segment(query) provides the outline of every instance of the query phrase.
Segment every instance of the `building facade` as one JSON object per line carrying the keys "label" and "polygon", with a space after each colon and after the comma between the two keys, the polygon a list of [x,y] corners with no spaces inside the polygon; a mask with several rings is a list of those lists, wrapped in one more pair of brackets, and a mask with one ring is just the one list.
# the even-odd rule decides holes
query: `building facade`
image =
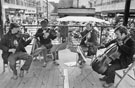
{"label": "building facade", "polygon": [[80,7],[89,8],[93,8],[94,6],[94,1],[96,0],[73,0],[73,7],[77,7],[82,8]]}
{"label": "building facade", "polygon": [[[117,14],[123,14],[124,12],[126,0],[96,0],[95,3],[96,12],[99,13],[101,13],[103,15],[112,16],[112,17],[116,15]],[[135,16],[135,5],[134,7],[135,3],[135,0],[131,0],[130,10],[130,14],[131,18],[133,16]]]}
{"label": "building facade", "polygon": [[59,3],[59,8],[66,8],[73,7],[73,0],[60,0]]}
{"label": "building facade", "polygon": [[92,6],[94,6],[93,3],[94,0],[60,0],[59,4],[58,13],[59,17],[70,16],[94,16],[95,12],[95,8]]}
{"label": "building facade", "polygon": [[3,14],[3,23],[7,22],[7,20],[11,20],[13,18],[15,20],[21,18],[19,19],[23,19],[24,18],[26,14],[36,14],[36,1],[34,0],[2,0]]}

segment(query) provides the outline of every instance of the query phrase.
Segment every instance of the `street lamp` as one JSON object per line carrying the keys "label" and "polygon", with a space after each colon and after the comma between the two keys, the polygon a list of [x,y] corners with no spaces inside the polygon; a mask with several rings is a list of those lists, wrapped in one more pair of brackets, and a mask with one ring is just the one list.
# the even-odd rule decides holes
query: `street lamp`
{"label": "street lamp", "polygon": [[46,15],[48,20],[48,0],[46,0],[46,6],[47,4],[46,8],[47,12]]}
{"label": "street lamp", "polygon": [[2,14],[3,6],[2,8],[3,1],[0,0],[0,40],[3,34],[3,12]]}
{"label": "street lamp", "polygon": [[130,13],[130,8],[131,0],[126,0],[125,3],[124,18],[124,20],[123,25],[126,26],[127,26],[128,22],[128,18]]}

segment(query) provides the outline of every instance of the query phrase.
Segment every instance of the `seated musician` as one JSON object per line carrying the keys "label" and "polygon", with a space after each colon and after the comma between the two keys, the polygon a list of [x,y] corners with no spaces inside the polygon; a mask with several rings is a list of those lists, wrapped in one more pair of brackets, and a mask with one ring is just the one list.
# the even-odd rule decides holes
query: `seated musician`
{"label": "seated musician", "polygon": [[29,55],[27,53],[25,49],[26,46],[31,43],[32,38],[28,38],[30,39],[26,41],[22,39],[24,38],[20,35],[20,29],[18,24],[16,23],[11,23],[9,29],[8,33],[4,35],[2,39],[1,38],[0,47],[2,50],[3,51],[2,56],[4,63],[4,64],[8,64],[8,60],[9,62],[10,68],[12,69],[13,73],[13,77],[11,78],[16,79],[17,79],[18,75],[17,77],[16,62],[18,60],[25,60],[25,62],[23,66],[21,67],[20,71],[20,75],[22,78],[24,74],[24,70],[27,71],[29,70],[32,60],[32,57]]}
{"label": "seated musician", "polygon": [[110,44],[115,43],[116,43],[116,44],[118,47],[118,51],[120,54],[120,56],[116,59],[112,61],[107,69],[103,74],[104,75],[106,75],[102,78],[100,78],[100,80],[105,81],[106,81],[106,83],[102,85],[106,88],[107,88],[113,85],[115,76],[115,71],[118,70],[123,69],[129,67],[127,66],[133,62],[133,56],[135,48],[133,39],[129,36],[127,29],[128,28],[126,28],[122,26],[119,27],[117,27],[114,32],[115,32],[116,36],[116,39],[113,40],[104,45],[99,47],[99,49],[102,48],[108,47]]}
{"label": "seated musician", "polygon": [[[39,37],[39,41],[41,45],[41,46],[34,51],[33,56],[37,56],[38,55],[42,52],[43,53],[44,61],[43,67],[46,67],[47,63],[46,57],[47,58],[48,49],[51,49],[53,45],[52,46],[51,40],[55,39],[57,37],[54,30],[49,30],[48,26],[47,28],[48,24],[48,20],[47,19],[43,19],[45,20],[41,21],[41,28],[37,30],[36,34],[35,35],[38,40]],[[55,62],[55,59],[54,62],[55,64],[59,64]]]}
{"label": "seated musician", "polygon": [[98,34],[97,30],[94,29],[90,23],[89,22],[86,26],[86,30],[81,33],[81,34],[83,38],[81,41],[80,46],[83,48],[88,48],[87,52],[87,56],[92,56],[96,54],[97,50],[98,40],[97,41],[98,35]]}

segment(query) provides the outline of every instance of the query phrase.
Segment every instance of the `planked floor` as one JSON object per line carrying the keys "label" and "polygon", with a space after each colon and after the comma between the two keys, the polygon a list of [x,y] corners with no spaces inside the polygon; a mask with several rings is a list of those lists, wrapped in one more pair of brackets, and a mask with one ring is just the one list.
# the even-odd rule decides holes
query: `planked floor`
{"label": "planked floor", "polygon": [[[48,66],[46,68],[42,67],[43,61],[33,61],[33,62],[29,71],[29,73],[25,73],[25,76],[23,78],[19,78],[16,80],[11,79],[12,73],[9,69],[6,69],[6,72],[1,74],[0,75],[0,88],[63,88],[63,78],[62,74],[64,74],[60,72],[59,67],[60,66],[55,66],[52,62],[48,62]],[[18,72],[19,74],[19,69]]]}
{"label": "planked floor", "polygon": [[[73,66],[69,66],[66,64],[64,63],[76,62],[77,58],[77,54],[72,52],[68,49],[64,49],[66,50],[61,50],[59,53],[59,61],[57,61],[61,64],[58,66],[54,65],[52,61],[50,60],[48,60],[48,63],[46,68],[42,67],[43,63],[43,61],[35,60],[32,63],[31,67],[29,71],[29,73],[25,73],[25,75],[23,78],[19,78],[16,80],[11,79],[12,73],[12,71],[11,70],[7,68],[5,73],[2,73],[2,59],[0,59],[0,73],[1,71],[0,78],[0,88],[103,88],[102,85],[103,83],[99,81],[99,77],[101,77],[102,76],[98,74],[93,71],[89,65],[89,60],[83,68],[80,68],[80,66],[76,64]],[[30,47],[27,47],[27,51],[31,52],[30,51]],[[65,77],[65,70],[67,71],[67,75]],[[19,72],[19,67],[18,69],[18,74]],[[66,85],[68,86],[65,86]]]}

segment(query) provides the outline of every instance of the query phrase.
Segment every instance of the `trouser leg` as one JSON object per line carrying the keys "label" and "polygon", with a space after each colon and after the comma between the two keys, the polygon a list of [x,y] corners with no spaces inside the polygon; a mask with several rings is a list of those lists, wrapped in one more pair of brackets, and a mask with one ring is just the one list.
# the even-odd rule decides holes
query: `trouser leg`
{"label": "trouser leg", "polygon": [[59,59],[58,52],[59,51],[56,51],[52,53],[54,57],[53,61],[58,60]]}
{"label": "trouser leg", "polygon": [[109,66],[105,73],[105,74],[107,77],[106,82],[109,83],[114,83],[115,73],[116,70],[118,70],[122,69],[120,65],[121,64],[111,64],[113,65]]}
{"label": "trouser leg", "polygon": [[25,62],[21,68],[23,70],[24,70],[28,71],[30,67],[32,60],[32,56],[29,55],[25,52],[17,52],[17,53],[10,55],[8,61],[9,59],[10,66],[16,76],[17,72],[16,67],[16,61],[19,60],[25,60]]}
{"label": "trouser leg", "polygon": [[9,63],[10,67],[13,72],[14,75],[17,75],[16,65],[17,55],[15,54],[11,54],[8,58]]}
{"label": "trouser leg", "polygon": [[20,59],[19,57],[20,60],[25,60],[25,62],[21,68],[21,70],[25,70],[28,71],[31,65],[32,61],[32,56],[31,56],[24,52],[23,52],[19,54]]}
{"label": "trouser leg", "polygon": [[9,53],[3,52],[2,55],[2,57],[4,64],[8,64],[8,61]]}
{"label": "trouser leg", "polygon": [[53,52],[54,60],[58,60],[59,58],[59,51],[62,50],[66,49],[67,43],[61,43],[63,44],[54,45],[51,50],[52,54]]}
{"label": "trouser leg", "polygon": [[45,46],[44,49],[42,51],[45,63],[46,61],[47,63],[47,48]]}

